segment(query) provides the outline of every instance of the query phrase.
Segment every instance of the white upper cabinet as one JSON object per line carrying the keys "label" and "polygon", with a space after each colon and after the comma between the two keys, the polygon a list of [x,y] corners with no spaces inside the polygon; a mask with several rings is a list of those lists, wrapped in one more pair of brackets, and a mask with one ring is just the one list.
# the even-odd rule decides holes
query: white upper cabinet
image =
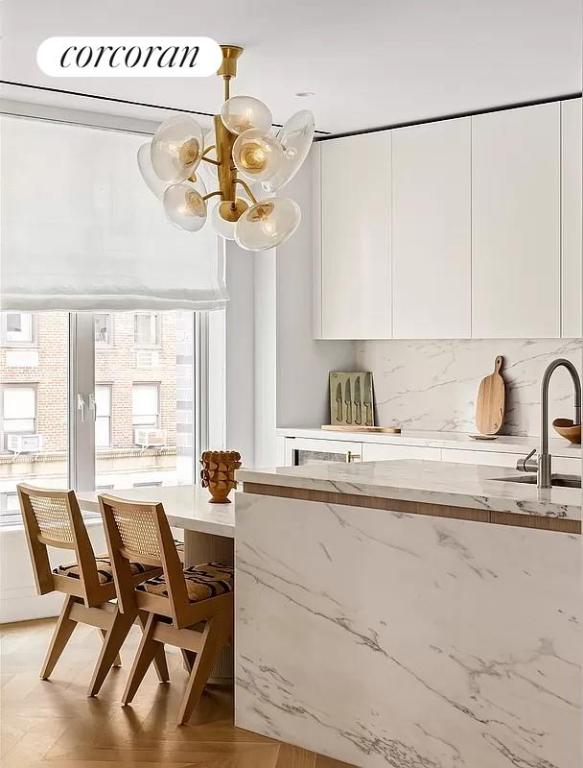
{"label": "white upper cabinet", "polygon": [[398,338],[468,338],[471,334],[471,118],[463,118],[441,122],[398,129],[392,132],[392,248],[393,270],[393,337]]}
{"label": "white upper cabinet", "polygon": [[583,336],[582,297],[583,290],[582,257],[582,108],[581,98],[562,102],[562,233],[562,337],[575,338]]}
{"label": "white upper cabinet", "polygon": [[559,337],[561,332],[560,239],[560,103],[551,103],[472,117],[472,336],[484,338],[536,338]]}
{"label": "white upper cabinet", "polygon": [[390,132],[380,132],[321,142],[321,329],[323,338],[354,339],[387,338],[391,336],[391,271],[389,234],[390,212]]}

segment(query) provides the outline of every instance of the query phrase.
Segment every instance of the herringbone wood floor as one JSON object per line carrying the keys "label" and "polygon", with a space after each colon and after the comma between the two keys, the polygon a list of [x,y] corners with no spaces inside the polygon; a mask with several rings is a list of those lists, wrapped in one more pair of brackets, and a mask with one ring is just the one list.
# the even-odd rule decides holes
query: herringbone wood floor
{"label": "herringbone wood floor", "polygon": [[139,638],[138,629],[133,632],[122,652],[123,668],[111,672],[98,698],[87,698],[85,693],[100,642],[97,629],[78,626],[50,681],[42,682],[38,675],[53,626],[52,620],[0,626],[1,659],[0,762],[4,768],[58,768],[111,768],[115,765],[149,768],[168,766],[179,768],[339,768],[345,764],[233,727],[233,691],[215,686],[208,689],[188,726],[176,727],[175,720],[181,691],[186,679],[179,653],[172,649],[167,653],[172,681],[169,685],[159,685],[154,673],[149,671],[131,707],[122,708],[119,703],[127,672]]}

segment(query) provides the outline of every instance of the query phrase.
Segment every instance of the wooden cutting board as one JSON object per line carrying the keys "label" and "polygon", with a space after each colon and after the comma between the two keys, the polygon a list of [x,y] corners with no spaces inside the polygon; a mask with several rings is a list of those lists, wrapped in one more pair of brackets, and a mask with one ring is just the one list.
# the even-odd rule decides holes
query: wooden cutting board
{"label": "wooden cutting board", "polygon": [[382,433],[401,434],[401,427],[388,427],[356,425],[339,425],[335,424],[333,425],[321,425],[321,429],[330,431],[347,432],[355,433],[359,432],[366,433]]}
{"label": "wooden cutting board", "polygon": [[505,410],[505,384],[500,372],[503,364],[503,356],[496,356],[494,372],[482,380],[479,387],[476,405],[476,425],[479,432],[485,435],[493,435],[498,433],[503,425]]}

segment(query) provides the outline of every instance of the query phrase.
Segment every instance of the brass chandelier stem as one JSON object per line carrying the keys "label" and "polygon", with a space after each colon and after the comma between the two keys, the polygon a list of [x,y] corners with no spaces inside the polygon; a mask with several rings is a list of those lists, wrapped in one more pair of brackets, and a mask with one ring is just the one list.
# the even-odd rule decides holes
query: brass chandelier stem
{"label": "brass chandelier stem", "polygon": [[[207,196],[220,195],[222,201],[233,203],[233,212],[237,211],[236,200],[236,186],[238,182],[236,170],[232,162],[232,149],[237,136],[229,131],[224,124],[220,115],[215,115],[214,120],[216,161],[203,155],[201,159],[216,166],[219,186],[219,191]],[[222,45],[223,60],[217,74],[223,78],[224,88],[224,100],[227,101],[230,97],[230,81],[237,75],[237,60],[243,52],[243,47],[231,45]],[[246,184],[246,190],[250,197],[255,202]]]}
{"label": "brass chandelier stem", "polygon": [[235,183],[241,185],[255,206],[257,204],[257,200],[253,194],[248,184],[244,180],[237,178]]}

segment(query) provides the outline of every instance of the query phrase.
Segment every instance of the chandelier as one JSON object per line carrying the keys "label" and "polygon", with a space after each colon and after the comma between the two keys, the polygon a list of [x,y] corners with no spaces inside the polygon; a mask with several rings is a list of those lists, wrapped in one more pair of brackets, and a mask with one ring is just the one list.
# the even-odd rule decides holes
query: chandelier
{"label": "chandelier", "polygon": [[[190,115],[180,114],[171,117],[160,125],[151,142],[141,146],[138,152],[138,165],[148,187],[162,202],[167,217],[179,228],[192,232],[200,230],[209,217],[216,232],[224,238],[234,240],[241,248],[251,251],[262,251],[280,245],[293,235],[301,220],[301,210],[295,200],[275,196],[295,175],[307,156],[314,134],[314,116],[310,111],[302,110],[293,115],[275,135],[272,130],[272,115],[267,106],[257,99],[249,96],[230,96],[230,80],[236,76],[238,59],[244,50],[240,46],[222,45],[223,61],[217,73],[224,79],[224,101],[219,115],[214,116],[214,132],[205,136],[199,123]],[[210,172],[205,174],[208,183],[219,188],[208,192],[200,171],[204,168]],[[217,199],[209,214],[212,197]]]}

